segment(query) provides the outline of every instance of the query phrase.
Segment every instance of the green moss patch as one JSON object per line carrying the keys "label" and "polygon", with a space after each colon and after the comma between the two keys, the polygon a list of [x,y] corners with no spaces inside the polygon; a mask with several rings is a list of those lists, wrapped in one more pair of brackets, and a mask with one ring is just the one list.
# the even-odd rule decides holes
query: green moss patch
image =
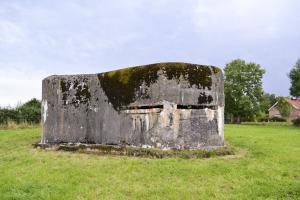
{"label": "green moss patch", "polygon": [[[149,87],[149,86],[157,81],[159,74],[157,73],[162,72],[164,76],[166,76],[168,80],[177,80],[178,82],[182,79],[187,80],[189,83],[190,88],[194,86],[200,89],[206,89],[211,90],[212,84],[212,74],[220,73],[220,69],[216,67],[184,63],[157,63],[159,64],[154,64],[135,67],[129,68],[98,74],[98,78],[101,85],[109,101],[113,106],[116,110],[120,110],[121,107],[126,106],[135,101],[138,96],[137,93],[140,89],[140,87],[144,84]],[[140,98],[149,98],[147,91],[142,94],[138,94]]]}

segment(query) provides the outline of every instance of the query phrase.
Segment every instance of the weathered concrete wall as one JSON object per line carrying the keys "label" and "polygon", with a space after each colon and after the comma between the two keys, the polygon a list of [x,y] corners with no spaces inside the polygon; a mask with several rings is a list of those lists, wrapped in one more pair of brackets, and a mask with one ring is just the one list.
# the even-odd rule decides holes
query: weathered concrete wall
{"label": "weathered concrete wall", "polygon": [[224,116],[223,76],[221,69],[211,66],[206,66],[182,63],[160,63],[150,65],[135,67],[98,74],[84,75],[51,76],[43,80],[42,115],[43,128],[42,143],[76,143],[125,144],[144,147],[155,147],[165,149],[175,148],[184,149],[205,148],[215,146],[224,146],[224,134],[223,130]]}

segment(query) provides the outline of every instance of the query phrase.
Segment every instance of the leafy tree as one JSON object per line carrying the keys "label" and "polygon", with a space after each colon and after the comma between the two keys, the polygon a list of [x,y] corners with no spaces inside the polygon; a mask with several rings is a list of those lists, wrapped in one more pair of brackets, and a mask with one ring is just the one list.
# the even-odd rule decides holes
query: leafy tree
{"label": "leafy tree", "polygon": [[260,101],[260,107],[262,112],[266,114],[267,114],[270,107],[274,105],[277,101],[276,95],[274,94],[264,93],[261,98]]}
{"label": "leafy tree", "polygon": [[296,64],[292,70],[290,71],[289,76],[291,83],[290,91],[290,95],[297,98],[300,98],[300,58],[296,63]]}
{"label": "leafy tree", "polygon": [[283,118],[287,118],[289,117],[290,113],[292,110],[292,106],[288,103],[284,97],[279,97],[278,100],[277,107],[280,113]]}
{"label": "leafy tree", "polygon": [[255,120],[260,121],[268,121],[268,118],[269,108],[277,102],[277,99],[275,94],[264,93],[260,99],[259,101],[260,107],[260,113],[256,116]]}
{"label": "leafy tree", "polygon": [[260,65],[253,63],[247,63],[243,60],[239,59],[236,59],[226,65],[224,70],[225,72],[225,81],[224,85],[225,99],[226,104],[225,109],[226,116],[231,118],[232,122],[238,123],[242,121],[252,121],[261,111],[260,103],[259,102],[262,97],[263,93],[262,82],[263,75],[265,71]]}

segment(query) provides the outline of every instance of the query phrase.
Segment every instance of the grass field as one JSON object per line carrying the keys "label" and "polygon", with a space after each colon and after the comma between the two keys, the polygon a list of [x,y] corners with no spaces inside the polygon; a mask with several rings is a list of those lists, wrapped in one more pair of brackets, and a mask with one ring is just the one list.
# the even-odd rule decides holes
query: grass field
{"label": "grass field", "polygon": [[0,130],[0,199],[114,199],[300,199],[300,130],[291,126],[280,126],[272,125],[268,126],[250,125],[226,125],[225,130],[225,139],[238,150],[237,155],[204,159],[191,159],[173,158],[157,159],[111,156],[102,156],[56,151],[47,151],[32,148],[31,144],[39,140],[39,129]]}

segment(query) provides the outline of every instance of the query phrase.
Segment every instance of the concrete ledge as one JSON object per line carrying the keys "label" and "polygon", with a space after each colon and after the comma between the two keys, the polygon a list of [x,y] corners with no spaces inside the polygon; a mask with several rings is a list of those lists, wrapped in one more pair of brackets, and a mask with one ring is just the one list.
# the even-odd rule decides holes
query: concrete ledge
{"label": "concrete ledge", "polygon": [[184,150],[180,150],[176,149],[172,150],[163,150],[155,148],[149,148],[145,147],[145,148],[123,145],[114,145],[92,144],[72,143],[52,144],[48,144],[35,143],[33,146],[40,149],[59,151],[60,150],[74,152],[91,154],[104,155],[130,156],[138,157],[159,158],[168,158],[173,157],[190,159],[188,158],[207,158],[219,156],[234,155],[235,151],[233,147],[227,146],[219,147],[207,147],[206,149]]}

